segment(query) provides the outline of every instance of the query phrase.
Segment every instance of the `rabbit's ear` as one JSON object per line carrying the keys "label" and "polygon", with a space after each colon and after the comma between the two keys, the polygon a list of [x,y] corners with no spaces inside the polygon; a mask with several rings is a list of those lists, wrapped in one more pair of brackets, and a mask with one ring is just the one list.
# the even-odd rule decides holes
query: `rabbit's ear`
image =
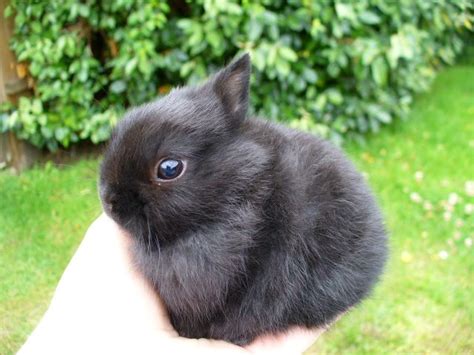
{"label": "rabbit's ear", "polygon": [[251,66],[249,54],[245,54],[221,70],[215,75],[212,81],[213,89],[216,94],[220,99],[224,107],[224,109],[233,121],[232,124],[238,126],[245,118],[248,107],[249,85]]}

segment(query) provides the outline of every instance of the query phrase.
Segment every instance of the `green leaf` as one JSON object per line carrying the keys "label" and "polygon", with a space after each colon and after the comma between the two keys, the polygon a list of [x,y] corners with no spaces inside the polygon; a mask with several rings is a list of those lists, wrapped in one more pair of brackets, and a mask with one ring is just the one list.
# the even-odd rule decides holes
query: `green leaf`
{"label": "green leaf", "polygon": [[291,62],[297,61],[298,57],[295,51],[292,49],[288,47],[280,47],[279,49],[279,53],[281,57]]}
{"label": "green leaf", "polygon": [[220,36],[217,32],[213,31],[208,33],[207,34],[206,38],[210,45],[216,49],[218,50],[220,49],[222,44],[222,40]]}
{"label": "green leaf", "polygon": [[86,82],[88,78],[88,73],[86,68],[84,68],[79,72],[78,77],[79,81],[84,82]]}
{"label": "green leaf", "polygon": [[269,51],[267,57],[267,64],[270,66],[274,66],[277,56],[277,48],[274,46],[273,46],[269,48]]}
{"label": "green leaf", "polygon": [[42,105],[40,100],[36,99],[32,101],[31,110],[32,113],[37,115],[41,113],[43,110]]}
{"label": "green leaf", "polygon": [[371,131],[375,133],[379,132],[380,128],[380,124],[377,120],[373,119],[370,119],[369,122]]}
{"label": "green leaf", "polygon": [[327,91],[327,95],[329,102],[330,102],[335,105],[341,105],[344,100],[344,99],[341,93],[338,89],[330,89],[328,90]]}
{"label": "green leaf", "polygon": [[49,139],[53,138],[53,132],[50,127],[44,126],[42,126],[40,130],[42,135],[47,139]]}
{"label": "green leaf", "polygon": [[136,67],[138,63],[138,62],[137,58],[131,58],[127,63],[125,67],[125,74],[128,76],[130,76]]}
{"label": "green leaf", "polygon": [[263,30],[263,24],[255,18],[253,18],[249,21],[248,26],[248,37],[250,41],[254,41],[258,39],[261,35]]}
{"label": "green leaf", "polygon": [[322,111],[325,109],[328,99],[327,95],[326,94],[322,94],[318,96],[314,105],[317,110]]}
{"label": "green leaf", "polygon": [[286,77],[290,72],[290,66],[288,62],[284,61],[279,58],[277,58],[275,63],[275,67],[278,72],[279,72],[281,76]]}
{"label": "green leaf", "polygon": [[361,21],[362,22],[366,24],[372,25],[379,24],[381,21],[380,17],[375,13],[371,11],[367,10],[364,11],[358,14],[358,16]]}
{"label": "green leaf", "polygon": [[347,19],[354,20],[356,17],[353,7],[349,4],[340,3],[336,3],[335,7],[336,11],[338,17],[342,19]]}
{"label": "green leaf", "polygon": [[392,119],[391,115],[388,113],[384,111],[379,111],[377,115],[378,120],[386,124],[391,123]]}
{"label": "green leaf", "polygon": [[371,65],[372,75],[373,78],[376,83],[381,86],[385,86],[387,84],[388,76],[388,66],[386,61],[383,56],[379,56],[373,61]]}
{"label": "green leaf", "polygon": [[56,128],[54,132],[55,139],[59,141],[59,142],[63,142],[66,138],[69,132],[69,130],[65,127],[58,127],[60,128]]}
{"label": "green leaf", "polygon": [[265,67],[265,64],[266,60],[265,55],[263,51],[257,48],[252,54],[252,62],[255,67],[260,71],[263,71]]}
{"label": "green leaf", "polygon": [[303,72],[303,76],[306,81],[307,82],[313,84],[317,82],[318,76],[316,71],[310,68],[304,68]]}
{"label": "green leaf", "polygon": [[112,83],[110,87],[111,92],[116,93],[114,94],[119,94],[123,92],[127,89],[127,85],[125,81],[123,80],[117,80]]}
{"label": "green leaf", "polygon": [[188,62],[182,65],[180,69],[180,76],[183,78],[185,78],[189,76],[189,75],[194,69],[196,65],[194,61],[190,61],[192,62]]}
{"label": "green leaf", "polygon": [[362,58],[362,64],[365,65],[370,65],[373,61],[380,53],[381,47],[377,44],[372,41],[367,43],[366,44],[363,49]]}

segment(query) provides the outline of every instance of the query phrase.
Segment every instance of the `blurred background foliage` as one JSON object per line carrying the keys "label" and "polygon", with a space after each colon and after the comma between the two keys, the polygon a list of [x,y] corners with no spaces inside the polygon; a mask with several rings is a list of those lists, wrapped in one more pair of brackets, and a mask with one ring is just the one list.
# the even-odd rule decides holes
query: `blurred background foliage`
{"label": "blurred background foliage", "polygon": [[280,0],[238,1],[228,0],[164,1],[121,0],[111,1],[88,0],[38,1],[12,0],[4,16],[14,16],[14,35],[10,44],[18,59],[17,71],[20,77],[26,77],[33,92],[32,97],[22,97],[16,105],[4,104],[0,118],[0,131],[13,130],[19,137],[39,146],[53,150],[84,140],[98,143],[108,139],[111,129],[125,109],[167,93],[172,86],[198,82],[242,52],[250,52],[254,68],[252,83],[252,105],[255,113],[327,137],[338,143],[349,137],[359,138],[368,132],[378,132],[381,127],[407,115],[414,94],[427,89],[437,68],[443,64],[451,64],[463,46],[463,34],[474,29],[474,4],[469,0],[410,0],[390,1],[378,0],[340,1]]}

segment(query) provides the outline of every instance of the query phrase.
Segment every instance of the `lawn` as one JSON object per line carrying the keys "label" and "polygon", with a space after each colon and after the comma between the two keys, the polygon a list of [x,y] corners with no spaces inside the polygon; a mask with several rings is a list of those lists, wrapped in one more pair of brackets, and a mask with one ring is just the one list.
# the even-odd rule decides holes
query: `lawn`
{"label": "lawn", "polygon": [[[390,233],[391,257],[384,277],[371,298],[343,318],[308,353],[456,353],[474,353],[474,277],[474,185],[474,64],[463,63],[444,70],[440,73],[431,91],[418,97],[408,120],[386,128],[380,135],[368,137],[367,145],[347,144],[346,150],[366,176],[373,187],[383,208]],[[97,160],[85,160],[71,166],[58,168],[50,165],[40,169],[34,169],[16,177],[3,172],[0,177],[0,354],[14,353],[24,341],[44,312],[60,276],[90,222],[101,212],[96,191]]]}

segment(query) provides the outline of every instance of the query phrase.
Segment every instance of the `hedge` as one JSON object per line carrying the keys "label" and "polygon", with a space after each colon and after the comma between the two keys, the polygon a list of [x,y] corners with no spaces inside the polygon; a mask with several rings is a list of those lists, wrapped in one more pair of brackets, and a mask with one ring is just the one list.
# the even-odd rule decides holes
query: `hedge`
{"label": "hedge", "polygon": [[0,120],[0,130],[13,130],[21,138],[51,150],[83,140],[90,140],[95,143],[107,140],[113,127],[125,109],[167,93],[172,86],[198,82],[241,52],[249,52],[254,66],[251,101],[254,113],[323,135],[337,142],[349,137],[360,137],[407,114],[414,95],[427,89],[437,69],[443,64],[451,64],[464,45],[462,38],[473,30],[474,6],[470,0],[361,0],[353,1],[267,0],[238,2],[233,0],[163,1],[119,0],[111,1],[89,0],[36,1],[32,0],[12,0],[5,12],[5,16],[14,16],[14,34],[10,44],[18,60],[17,73],[27,79],[34,95],[21,98],[17,105],[3,105]]}

